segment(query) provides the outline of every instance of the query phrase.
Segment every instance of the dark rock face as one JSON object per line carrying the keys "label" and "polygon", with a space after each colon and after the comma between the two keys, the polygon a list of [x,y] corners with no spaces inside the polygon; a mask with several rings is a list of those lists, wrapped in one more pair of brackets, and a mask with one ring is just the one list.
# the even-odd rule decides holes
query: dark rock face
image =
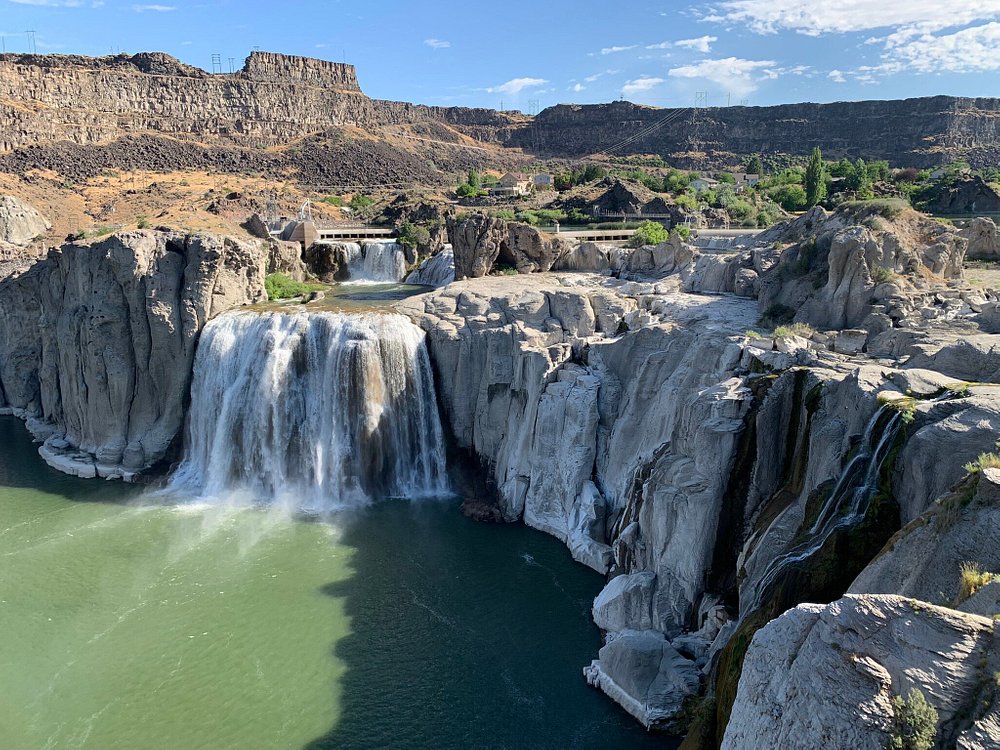
{"label": "dark rock face", "polygon": [[542,232],[536,228],[522,223],[510,222],[480,214],[476,214],[459,223],[450,218],[448,222],[448,233],[454,254],[456,279],[479,278],[489,273],[498,261],[514,266],[519,273],[548,272],[569,251],[570,246],[557,237]]}
{"label": "dark rock face", "polygon": [[950,185],[939,188],[927,205],[927,209],[934,213],[961,215],[965,215],[981,213],[995,213],[1000,212],[1000,194],[980,177],[976,176],[970,179],[958,181]]}
{"label": "dark rock face", "polygon": [[710,162],[731,161],[734,154],[806,154],[818,145],[828,158],[887,159],[896,166],[933,166],[964,155],[976,166],[999,163],[1000,99],[972,99],[941,96],[892,101],[843,102],[831,104],[798,104],[769,107],[738,107],[674,110],[650,108],[625,102],[588,106],[562,105],[543,110],[530,125],[516,130],[509,144],[531,149],[534,143],[548,156],[574,156],[602,151],[669,117],[670,121],[624,148],[621,153],[658,154],[682,165],[690,152],[707,152]]}

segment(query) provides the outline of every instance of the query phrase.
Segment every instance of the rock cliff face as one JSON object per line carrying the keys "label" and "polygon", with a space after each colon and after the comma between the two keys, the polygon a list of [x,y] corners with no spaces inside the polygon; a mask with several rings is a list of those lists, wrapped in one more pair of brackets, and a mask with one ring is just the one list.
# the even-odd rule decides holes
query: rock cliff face
{"label": "rock cliff face", "polygon": [[45,441],[40,453],[57,468],[84,476],[130,476],[164,458],[182,424],[198,333],[210,318],[232,307],[266,299],[263,284],[268,254],[259,247],[224,238],[134,231],[90,245],[66,245],[23,274],[0,283],[0,405],[25,418],[35,435]]}
{"label": "rock cliff face", "polygon": [[[733,161],[733,156],[752,153],[805,155],[818,145],[828,158],[884,158],[897,165],[932,166],[964,156],[979,165],[995,165],[1000,157],[996,145],[1000,137],[1000,126],[995,115],[1000,106],[1000,100],[955,98],[943,96],[892,101],[843,102],[828,104],[797,104],[768,107],[739,107],[667,110],[620,102],[598,105],[562,105],[546,109],[530,125],[513,133],[510,143],[527,148],[534,146],[546,155],[565,156],[600,152],[629,138],[645,133],[623,149],[622,153],[657,154],[681,164],[699,165],[691,155],[707,152],[709,160],[724,163]],[[667,126],[646,130],[667,119]]]}
{"label": "rock cliff face", "polygon": [[[495,479],[501,515],[551,533],[566,543],[576,559],[610,576],[594,607],[595,620],[608,640],[586,677],[649,727],[676,728],[681,708],[705,679],[718,694],[720,739],[735,695],[746,644],[761,625],[803,601],[833,602],[842,596],[899,527],[921,516],[964,475],[963,464],[993,447],[997,422],[995,337],[980,333],[972,293],[946,288],[944,277],[958,278],[966,243],[955,231],[909,216],[873,217],[819,212],[781,227],[750,252],[717,261],[719,273],[705,273],[697,256],[680,243],[626,253],[581,246],[557,262],[627,275],[668,276],[658,282],[631,282],[588,275],[540,274],[469,279],[399,306],[427,330],[444,413],[458,445],[479,457]],[[745,336],[764,308],[787,304],[790,319],[804,318],[832,328],[871,320],[879,267],[899,276],[888,309],[922,313],[918,322],[890,318],[869,347],[889,359],[877,362],[863,355],[870,331],[833,331],[810,338]],[[957,582],[960,571],[953,552],[939,574]],[[879,593],[906,593],[887,572]],[[892,718],[885,699],[877,704],[879,728]],[[985,515],[972,540],[989,535],[993,516]],[[727,296],[685,293],[697,283]],[[742,291],[728,285],[745,271]],[[911,654],[915,670],[925,657]]]}
{"label": "rock cliff face", "polygon": [[992,620],[932,606],[897,596],[850,596],[829,605],[803,605],[784,614],[757,632],[748,652],[731,721],[722,744],[723,750],[757,747],[804,748],[827,747],[883,750],[894,736],[892,698],[908,696],[913,688],[919,689],[938,712],[938,747],[994,748],[1000,726],[995,722],[1000,703],[994,695],[995,671],[1000,662],[1000,649]]}
{"label": "rock cliff face", "polygon": [[[805,155],[817,145],[830,157],[887,158],[895,165],[930,166],[964,156],[977,165],[998,164],[1000,100],[939,97],[899,101],[667,110],[638,106],[625,102],[588,106],[563,105],[545,110],[535,118],[483,109],[442,108],[368,99],[361,91],[353,66],[255,51],[237,73],[212,75],[160,53],[93,58],[56,55],[0,55],[0,152],[63,141],[79,144],[109,143],[143,134],[233,144],[252,149],[286,143],[333,128],[354,127],[378,134],[386,126],[420,126],[420,137],[457,142],[461,134],[498,147],[511,146],[544,156],[577,157],[599,152],[669,117],[670,124],[632,142],[623,153],[657,153],[680,165],[704,166],[691,155],[706,153],[710,163],[728,164],[748,153]],[[134,168],[160,168],[155,157],[165,146],[145,148]],[[58,152],[35,151],[34,160],[44,166],[58,162]],[[438,158],[432,148],[423,153]]]}

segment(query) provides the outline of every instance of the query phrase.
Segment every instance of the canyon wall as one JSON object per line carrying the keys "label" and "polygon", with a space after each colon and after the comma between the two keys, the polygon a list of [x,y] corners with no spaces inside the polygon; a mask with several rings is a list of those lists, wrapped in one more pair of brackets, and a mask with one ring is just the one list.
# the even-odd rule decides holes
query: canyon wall
{"label": "canyon wall", "polygon": [[[57,55],[0,55],[0,152],[61,141],[79,144],[99,144],[147,134],[222,143],[253,149],[284,144],[333,128],[356,127],[382,138],[401,134],[385,128],[418,127],[418,136],[407,135],[409,147],[433,155],[434,147],[419,138],[457,142],[463,134],[496,148],[515,147],[546,157],[580,157],[602,151],[663,122],[615,154],[658,154],[683,167],[733,163],[749,153],[804,155],[818,145],[828,157],[884,158],[899,166],[930,166],[965,157],[978,166],[1000,163],[1000,100],[938,97],[903,100],[668,110],[618,102],[600,105],[558,105],[534,117],[486,109],[444,108],[369,99],[361,90],[353,66],[273,53],[253,52],[242,69],[231,74],[209,74],[159,52],[98,58]],[[45,153],[35,155],[45,167]]]}
{"label": "canyon wall", "polygon": [[49,463],[67,472],[85,476],[130,477],[166,457],[184,421],[192,367],[199,333],[208,320],[229,308],[267,299],[264,288],[267,254],[257,245],[219,237],[132,231],[93,244],[67,245],[20,275],[0,281],[0,407],[25,418],[31,431],[44,442],[41,453]]}
{"label": "canyon wall", "polygon": [[[753,153],[805,155],[818,146],[827,158],[888,159],[893,165],[927,167],[965,157],[979,166],[1000,164],[1000,99],[939,96],[904,100],[792,104],[764,107],[661,109],[642,106],[623,101],[598,105],[561,105],[543,110],[530,125],[515,131],[509,143],[549,156],[569,156],[600,152],[634,136],[640,136],[614,154],[659,154],[669,161],[694,167],[702,163],[738,163],[740,156]],[[666,124],[646,132],[658,123]]]}

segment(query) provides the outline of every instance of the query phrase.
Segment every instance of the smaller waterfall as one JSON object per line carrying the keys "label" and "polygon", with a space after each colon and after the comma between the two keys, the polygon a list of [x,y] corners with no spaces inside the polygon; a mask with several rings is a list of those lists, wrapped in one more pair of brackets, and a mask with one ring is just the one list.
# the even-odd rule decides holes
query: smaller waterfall
{"label": "smaller waterfall", "polygon": [[445,286],[455,281],[455,271],[453,250],[448,245],[442,251],[422,262],[420,266],[407,277],[406,283],[411,284],[435,287]]}
{"label": "smaller waterfall", "polygon": [[352,243],[344,245],[348,258],[349,281],[356,282],[399,283],[406,274],[406,262],[402,246],[394,242],[366,242],[359,245]]}
{"label": "smaller waterfall", "polygon": [[806,561],[819,551],[836,531],[853,527],[863,520],[877,491],[878,477],[891,451],[902,424],[902,415],[888,404],[879,409],[867,424],[858,452],[843,469],[834,487],[807,533],[805,540],[773,560],[750,590],[747,607],[741,603],[741,617],[760,608],[765,593],[789,569]]}
{"label": "smaller waterfall", "polygon": [[216,498],[243,491],[255,498],[313,512],[360,504],[373,498],[439,496],[447,493],[443,436],[435,396],[431,366],[422,331],[403,316],[392,314],[343,315],[331,313],[228,313],[210,322],[202,333],[195,364],[185,457],[167,489]]}

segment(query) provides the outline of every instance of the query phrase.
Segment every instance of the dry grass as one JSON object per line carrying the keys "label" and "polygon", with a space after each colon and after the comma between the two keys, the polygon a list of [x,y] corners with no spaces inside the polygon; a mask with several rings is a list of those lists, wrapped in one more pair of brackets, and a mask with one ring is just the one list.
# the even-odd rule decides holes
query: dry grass
{"label": "dry grass", "polygon": [[960,566],[959,589],[954,602],[955,607],[959,606],[973,596],[981,589],[993,581],[996,576],[990,572],[984,571],[978,563],[966,562]]}

